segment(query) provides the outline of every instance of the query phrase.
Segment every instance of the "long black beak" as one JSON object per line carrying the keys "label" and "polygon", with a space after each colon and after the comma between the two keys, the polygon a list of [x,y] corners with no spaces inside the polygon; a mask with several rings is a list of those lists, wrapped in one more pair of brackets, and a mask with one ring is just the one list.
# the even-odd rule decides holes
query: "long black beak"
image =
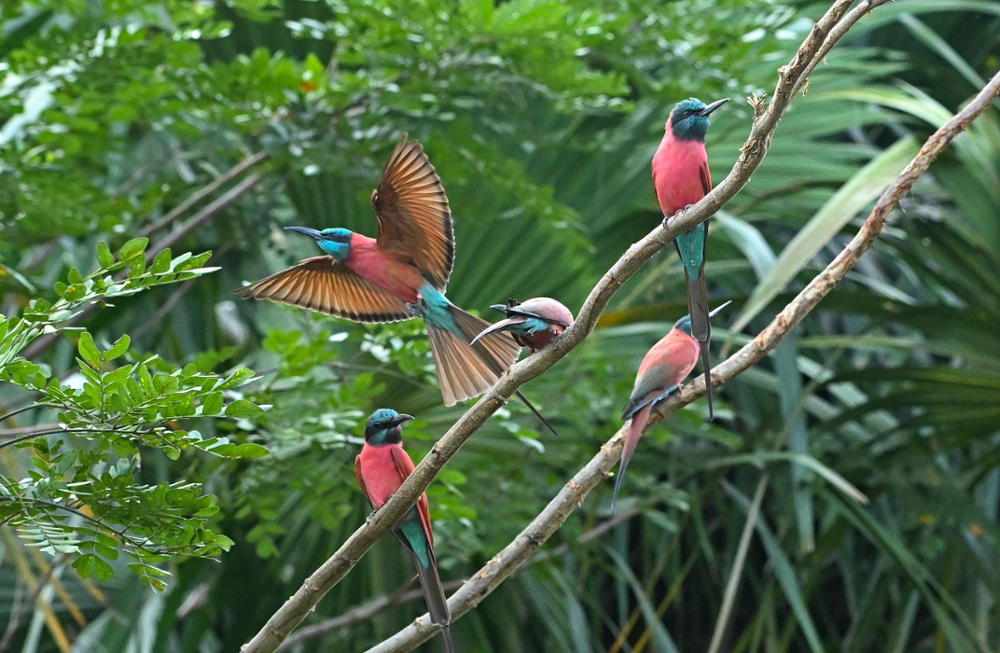
{"label": "long black beak", "polygon": [[709,318],[713,317],[731,303],[731,299],[716,308],[709,313]]}
{"label": "long black beak", "polygon": [[498,311],[506,315],[508,314],[508,306],[505,304],[500,304],[496,305],[491,305],[490,308]]}
{"label": "long black beak", "polygon": [[294,226],[290,227],[286,227],[285,230],[298,232],[308,236],[318,241],[323,239],[323,236],[320,231],[303,227]]}
{"label": "long black beak", "polygon": [[697,114],[704,117],[708,117],[711,113],[722,105],[730,100],[730,98],[724,98],[711,103],[702,110]]}
{"label": "long black beak", "polygon": [[416,419],[412,416],[407,414],[397,414],[389,420],[391,426],[396,426],[405,422]]}

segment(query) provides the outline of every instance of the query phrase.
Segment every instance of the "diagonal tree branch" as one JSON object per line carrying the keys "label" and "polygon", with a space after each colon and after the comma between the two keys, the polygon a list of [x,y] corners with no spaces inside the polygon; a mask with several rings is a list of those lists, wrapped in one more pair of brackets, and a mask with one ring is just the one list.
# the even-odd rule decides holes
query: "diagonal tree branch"
{"label": "diagonal tree branch", "polygon": [[261,151],[248,156],[231,169],[220,175],[211,182],[193,193],[161,218],[143,228],[136,236],[140,237],[146,237],[167,226],[194,206],[232,180],[269,157],[266,152]]}
{"label": "diagonal tree branch", "polygon": [[[572,326],[542,351],[518,363],[464,414],[435,445],[393,497],[348,539],[277,611],[251,641],[241,648],[242,653],[272,653],[327,592],[343,578],[378,538],[405,513],[450,458],[462,445],[521,385],[545,372],[577,346],[593,331],[602,312],[616,291],[650,258],[679,234],[708,219],[743,188],[768,151],[773,133],[793,97],[824,54],[865,14],[889,0],[865,0],[849,13],[853,0],[837,0],[815,25],[789,64],[779,69],[779,81],[770,105],[764,110],[762,100],[754,103],[755,117],[751,132],[740,157],[730,174],[702,200],[672,217],[666,227],[660,226],[630,248],[602,278],[590,293]],[[557,528],[577,504],[576,498],[565,504],[561,499],[565,489],[525,531],[532,552]],[[577,474],[567,487],[575,492],[584,487],[583,497],[603,477],[617,459],[618,450],[606,445],[600,456]],[[524,558],[519,559],[497,582],[509,575]],[[481,597],[491,592],[494,585],[483,588]],[[437,631],[424,627],[428,638]],[[470,583],[456,594],[463,596]]]}
{"label": "diagonal tree branch", "polygon": [[[425,598],[422,588],[411,588],[411,581],[390,594],[380,596],[353,608],[341,615],[299,628],[279,646],[276,653],[281,653],[305,641],[357,623],[369,620],[384,610],[399,604]],[[579,536],[573,543],[579,545],[585,544],[624,522],[633,518],[643,512],[639,507],[623,511],[600,523]],[[558,547],[534,556],[527,564],[533,564],[565,553],[569,547],[569,543],[564,543]],[[446,592],[453,591],[461,587],[467,581],[463,580],[453,580],[442,584]]]}
{"label": "diagonal tree branch", "polygon": [[[412,583],[408,583],[392,593],[378,597],[351,609],[342,615],[299,629],[296,633],[285,640],[281,646],[277,649],[278,653],[289,650],[296,645],[305,641],[348,626],[369,620],[387,608],[404,603],[424,598],[424,591],[420,588],[410,588]],[[465,581],[459,580],[443,583],[446,592],[458,589]]]}
{"label": "diagonal tree branch", "polygon": [[[789,303],[762,332],[732,356],[714,369],[712,375],[713,386],[721,385],[760,361],[842,280],[880,235],[889,215],[936,158],[1000,93],[999,71],[971,102],[930,137],[918,154],[883,194],[857,234],[838,256]],[[624,425],[589,463],[573,477],[537,517],[506,547],[493,558],[448,600],[453,621],[472,609],[510,575],[543,543],[555,532],[592,489],[601,482],[620,457],[622,443],[626,429]],[[370,649],[366,653],[400,653],[408,651],[435,635],[439,627],[430,624],[425,615],[390,638]],[[647,428],[703,395],[705,391],[703,377],[699,376],[679,392],[657,406],[647,423]]]}

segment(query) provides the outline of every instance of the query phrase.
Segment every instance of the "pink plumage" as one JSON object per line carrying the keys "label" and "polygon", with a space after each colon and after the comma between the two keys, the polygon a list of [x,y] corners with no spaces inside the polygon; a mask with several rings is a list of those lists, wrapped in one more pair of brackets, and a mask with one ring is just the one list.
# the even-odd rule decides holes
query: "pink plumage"
{"label": "pink plumage", "polygon": [[377,240],[357,233],[352,233],[349,254],[342,263],[361,277],[387,291],[398,299],[411,305],[417,301],[419,290],[427,282],[418,269],[408,262],[401,262],[378,247]]}
{"label": "pink plumage", "polygon": [[664,217],[671,216],[686,206],[696,203],[704,197],[711,188],[711,181],[707,161],[707,154],[704,142],[696,140],[680,140],[675,137],[668,121],[664,135],[652,160],[652,179],[659,206]]}
{"label": "pink plumage", "polygon": [[615,486],[611,509],[613,510],[620,487],[631,458],[641,437],[649,414],[655,402],[680,385],[693,369],[699,354],[699,344],[690,334],[690,319],[686,317],[678,321],[674,328],[648,351],[641,362],[628,406],[622,415],[623,419],[631,418],[631,423],[625,438],[619,471]]}

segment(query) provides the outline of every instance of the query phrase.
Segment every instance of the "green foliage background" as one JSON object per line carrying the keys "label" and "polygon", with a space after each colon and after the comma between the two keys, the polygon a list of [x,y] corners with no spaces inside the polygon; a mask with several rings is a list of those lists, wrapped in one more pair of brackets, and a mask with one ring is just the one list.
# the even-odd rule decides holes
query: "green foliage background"
{"label": "green foliage background", "polygon": [[[445,183],[455,218],[457,260],[448,296],[480,314],[509,297],[555,296],[575,311],[605,269],[659,221],[648,167],[672,103],[685,97],[734,98],[714,119],[707,141],[714,178],[721,180],[739,153],[753,114],[742,98],[765,93],[824,7],[771,0],[453,1],[323,0],[152,1],[16,0],[0,5],[0,414],[21,409],[0,430],[0,616],[11,623],[0,650],[208,652],[237,650],[370,512],[352,480],[364,416],[384,405],[419,417],[404,433],[416,461],[464,410],[443,408],[420,323],[366,326],[237,298],[229,291],[316,252],[283,226],[342,227],[374,234],[368,195],[401,131],[421,141]],[[719,645],[727,651],[980,651],[1000,645],[997,509],[1000,504],[1000,112],[993,106],[931,167],[873,251],[770,358],[717,393],[717,422],[708,424],[703,401],[683,410],[644,436],[619,503],[620,522],[605,530],[611,485],[594,492],[528,566],[453,627],[461,651],[710,651],[727,581],[741,581]],[[771,152],[748,187],[713,220],[708,272],[713,303],[735,300],[715,330],[719,357],[750,337],[842,247],[877,196],[930,134],[973,94],[1000,65],[1000,3],[984,0],[900,0],[876,10],[821,66],[780,125]],[[465,579],[510,540],[615,430],[641,356],[686,309],[682,271],[669,250],[654,259],[620,291],[593,337],[524,391],[556,425],[561,437],[550,437],[523,407],[512,403],[475,435],[428,490],[444,580]],[[411,582],[412,569],[395,540],[384,538],[308,619],[320,623]],[[203,204],[156,230],[150,225],[252,153],[264,153],[248,191],[190,231],[181,227]],[[418,599],[299,643],[289,650],[364,650],[425,611]],[[738,541],[763,486],[747,557],[735,565]],[[176,252],[212,252],[211,258],[150,254],[167,237]],[[862,506],[830,481],[847,480],[869,498]]]}

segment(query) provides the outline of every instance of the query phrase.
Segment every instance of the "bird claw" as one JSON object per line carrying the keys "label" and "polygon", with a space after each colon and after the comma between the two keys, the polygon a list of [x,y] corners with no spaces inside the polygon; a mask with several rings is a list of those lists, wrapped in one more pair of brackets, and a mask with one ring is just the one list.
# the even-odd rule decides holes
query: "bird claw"
{"label": "bird claw", "polygon": [[662,226],[664,229],[668,228],[668,224],[670,220],[678,214],[694,206],[694,204],[688,204],[683,207],[670,216],[665,216],[662,221]]}
{"label": "bird claw", "polygon": [[426,305],[423,296],[417,295],[417,300],[412,303],[407,303],[407,307],[414,316],[423,318],[426,313]]}

